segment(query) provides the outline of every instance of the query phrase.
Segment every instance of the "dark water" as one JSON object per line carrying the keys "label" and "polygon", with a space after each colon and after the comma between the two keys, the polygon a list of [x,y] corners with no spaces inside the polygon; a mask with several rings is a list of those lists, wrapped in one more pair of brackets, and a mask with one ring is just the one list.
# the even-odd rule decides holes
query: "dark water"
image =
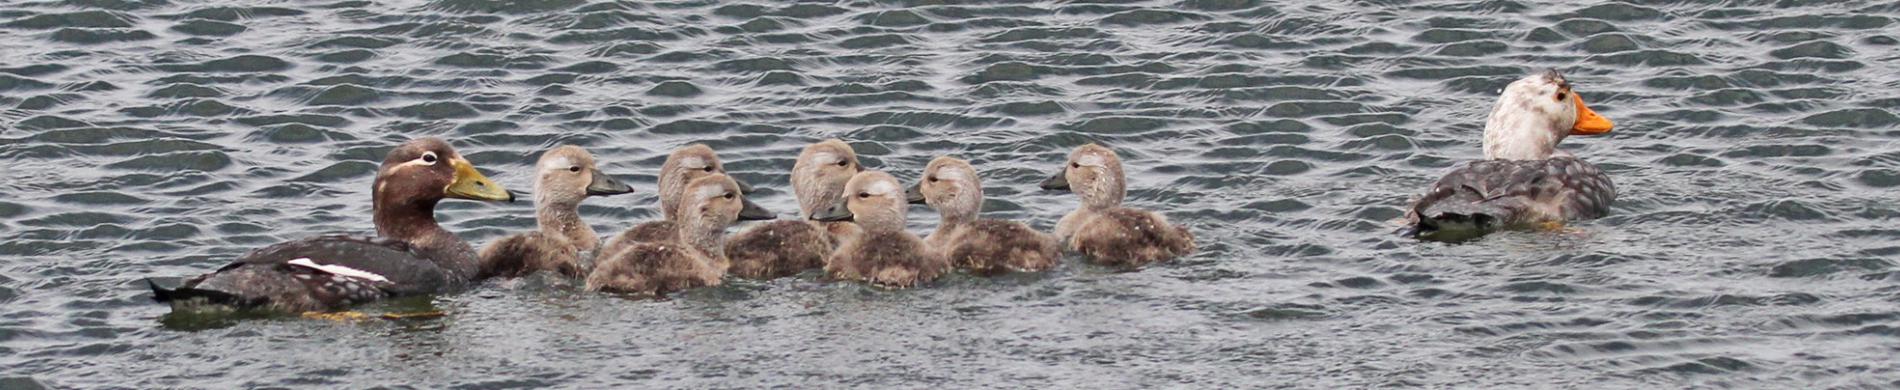
{"label": "dark water", "polygon": [[[1886,1],[1677,1],[1664,5],[1626,3],[1188,0],[1179,2],[730,4],[557,1],[229,2],[66,0],[0,4],[0,326],[0,388],[307,387],[927,387],[1743,387],[1900,387],[1900,241],[1894,187],[1900,185],[1900,5]],[[444,309],[446,318],[404,321],[257,320],[190,332],[165,326],[139,279],[202,273],[253,247],[327,231],[369,231],[367,192],[376,160],[399,140],[428,135],[447,137],[494,178],[522,190],[535,155],[554,144],[583,144],[644,193],[590,201],[583,211],[605,233],[654,217],[653,175],[667,150],[695,141],[719,147],[735,174],[762,187],[761,204],[791,216],[786,171],[800,146],[829,136],[850,140],[872,165],[912,181],[929,157],[952,153],[972,160],[987,178],[990,214],[1048,227],[1077,200],[1033,189],[1071,147],[1092,139],[1115,145],[1130,166],[1130,204],[1163,210],[1198,233],[1203,250],[1190,258],[1126,274],[1072,262],[1049,274],[988,279],[957,276],[917,291],[885,291],[803,277],[698,291],[661,303],[587,294],[533,280],[364,310]],[[1411,242],[1388,235],[1408,198],[1453,164],[1479,155],[1481,121],[1504,83],[1543,66],[1563,69],[1586,99],[1620,126],[1610,137],[1571,140],[1567,149],[1606,168],[1623,191],[1613,216],[1557,232],[1502,234],[1464,245]],[[452,202],[439,215],[474,243],[532,227],[530,206]],[[927,231],[936,216],[917,208],[912,230]]]}

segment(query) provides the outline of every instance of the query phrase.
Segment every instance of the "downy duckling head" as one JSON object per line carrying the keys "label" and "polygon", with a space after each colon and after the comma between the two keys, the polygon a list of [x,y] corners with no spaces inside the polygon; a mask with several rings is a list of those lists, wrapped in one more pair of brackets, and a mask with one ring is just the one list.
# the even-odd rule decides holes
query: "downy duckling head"
{"label": "downy duckling head", "polygon": [[[674,220],[686,187],[694,180],[711,175],[727,173],[722,162],[711,147],[701,144],[693,144],[676,150],[670,154],[661,168],[659,178],[659,199],[664,217],[669,220]],[[734,178],[742,193],[752,193],[753,189],[750,185]]]}
{"label": "downy duckling head", "polygon": [[767,220],[775,218],[773,214],[747,199],[738,183],[727,175],[714,173],[694,180],[686,185],[680,207],[682,229],[705,230],[722,230],[739,220]]}
{"label": "downy duckling head", "polygon": [[563,145],[543,153],[536,164],[537,178],[534,195],[537,207],[550,207],[558,205],[577,206],[580,201],[589,196],[608,196],[634,192],[633,188],[598,170],[594,156],[582,148],[571,145]]}
{"label": "downy duckling head", "polygon": [[1484,132],[1483,149],[1487,159],[1534,160],[1546,159],[1564,153],[1556,149],[1556,145],[1569,135],[1596,135],[1609,133],[1614,126],[1612,122],[1590,109],[1562,75],[1553,69],[1521,78],[1509,84],[1502,92],[1486,123]]}
{"label": "downy duckling head", "polygon": [[794,164],[791,183],[800,206],[800,213],[807,217],[839,210],[826,210],[835,207],[842,207],[846,184],[857,174],[864,170],[852,147],[841,140],[828,139],[805,147]]}
{"label": "downy duckling head", "polygon": [[904,229],[905,209],[908,203],[903,188],[896,178],[886,173],[878,171],[865,171],[854,175],[845,186],[845,194],[844,207],[834,207],[826,213],[812,216],[812,220],[825,221],[851,221],[869,231],[885,231],[900,230]]}
{"label": "downy duckling head", "polygon": [[934,159],[927,165],[921,180],[907,191],[907,201],[912,204],[926,204],[940,213],[947,223],[972,219],[980,212],[983,200],[983,190],[975,169],[967,161],[948,156],[942,156]]}
{"label": "downy duckling head", "polygon": [[1106,208],[1119,206],[1125,195],[1125,175],[1120,160],[1114,151],[1098,144],[1090,143],[1077,148],[1070,155],[1064,167],[1052,177],[1041,184],[1044,189],[1075,192],[1081,199],[1084,207],[1093,208]]}

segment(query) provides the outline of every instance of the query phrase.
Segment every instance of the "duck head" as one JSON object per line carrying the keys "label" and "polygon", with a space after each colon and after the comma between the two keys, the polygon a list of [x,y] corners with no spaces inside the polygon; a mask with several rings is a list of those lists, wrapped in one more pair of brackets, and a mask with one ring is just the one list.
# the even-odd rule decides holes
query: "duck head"
{"label": "duck head", "polygon": [[694,180],[686,184],[682,196],[680,221],[684,229],[714,231],[721,230],[738,221],[745,220],[767,220],[775,218],[773,214],[747,199],[737,181],[724,174],[714,173]]}
{"label": "duck head", "polygon": [[535,195],[537,205],[577,205],[584,198],[590,196],[608,196],[634,192],[633,188],[598,170],[594,156],[578,146],[563,145],[543,153],[536,164],[537,176]]}
{"label": "duck head", "polygon": [[1614,126],[1612,122],[1590,109],[1561,74],[1553,69],[1516,80],[1504,89],[1485,125],[1483,147],[1487,159],[1533,160],[1549,158],[1560,153],[1555,146],[1569,135],[1596,135],[1609,133]]}
{"label": "duck head", "polygon": [[960,221],[972,219],[980,212],[983,200],[983,192],[980,181],[974,168],[967,161],[948,156],[942,156],[934,159],[927,165],[921,180],[906,193],[908,202],[914,204],[926,204],[939,212],[945,221]]}
{"label": "duck head", "polygon": [[[677,209],[681,203],[686,187],[693,181],[710,175],[727,173],[722,162],[711,147],[701,144],[693,144],[676,150],[668,156],[660,171],[659,184],[659,198],[663,215],[669,220],[675,220]],[[744,182],[733,179],[743,193],[753,193],[753,188]]]}
{"label": "duck head", "polygon": [[846,184],[863,169],[853,148],[841,140],[829,139],[805,147],[794,164],[791,183],[800,206],[800,212],[807,217],[841,211],[832,209],[842,207]]}
{"label": "duck head", "polygon": [[1040,184],[1043,189],[1075,192],[1081,199],[1084,207],[1093,208],[1106,208],[1118,206],[1125,196],[1125,177],[1121,162],[1114,151],[1098,144],[1091,143],[1079,147],[1070,154],[1064,167],[1052,177]]}
{"label": "duck head", "polygon": [[380,166],[372,188],[374,219],[380,236],[408,240],[424,231],[439,230],[434,221],[433,208],[440,200],[451,198],[490,201],[515,201],[516,195],[482,174],[445,141],[438,138],[426,137],[408,141],[390,151]]}
{"label": "duck head", "polygon": [[812,220],[825,221],[851,221],[870,231],[887,231],[904,229],[905,209],[908,203],[903,188],[896,178],[886,173],[878,171],[865,171],[854,175],[845,186],[845,194],[844,207],[832,209],[825,213],[812,216]]}

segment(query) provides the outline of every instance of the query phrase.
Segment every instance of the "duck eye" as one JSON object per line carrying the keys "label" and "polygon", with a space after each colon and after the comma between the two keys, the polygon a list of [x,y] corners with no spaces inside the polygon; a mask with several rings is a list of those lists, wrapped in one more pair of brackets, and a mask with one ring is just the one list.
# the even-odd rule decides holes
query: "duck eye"
{"label": "duck eye", "polygon": [[1559,102],[1561,102],[1565,100],[1568,94],[1563,91],[1560,91],[1555,94],[1555,100]]}
{"label": "duck eye", "polygon": [[573,166],[568,169],[571,172],[579,172],[581,171],[581,167],[577,166]]}
{"label": "duck eye", "polygon": [[431,152],[426,152],[421,156],[421,160],[427,163],[432,164],[438,161],[437,153]]}
{"label": "duck eye", "polygon": [[836,163],[837,166],[841,167],[845,167],[849,165],[849,161],[845,160],[841,160]]}
{"label": "duck eye", "polygon": [[702,169],[706,172],[713,172],[715,171],[715,167],[709,165],[705,167]]}
{"label": "duck eye", "polygon": [[734,198],[735,196],[736,195],[732,192],[725,192],[722,197],[729,200]]}
{"label": "duck eye", "polygon": [[938,178],[934,176],[930,176],[927,180],[930,182],[938,182]]}
{"label": "duck eye", "polygon": [[868,193],[867,193],[862,192],[858,194],[858,197],[862,199],[866,199],[872,196]]}
{"label": "duck eye", "polygon": [[1073,162],[1069,164],[1071,168],[1080,168],[1080,164],[1078,163]]}

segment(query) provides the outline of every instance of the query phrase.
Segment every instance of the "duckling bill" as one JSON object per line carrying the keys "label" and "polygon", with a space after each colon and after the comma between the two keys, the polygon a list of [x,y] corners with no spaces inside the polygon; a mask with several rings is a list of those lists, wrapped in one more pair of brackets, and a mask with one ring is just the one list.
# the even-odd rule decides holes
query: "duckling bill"
{"label": "duckling bill", "polygon": [[1470,162],[1446,174],[1408,209],[1403,235],[1425,239],[1453,241],[1477,237],[1498,230],[1606,216],[1617,195],[1610,178],[1597,167],[1555,147],[1567,137],[1608,134],[1615,125],[1594,111],[1558,72],[1550,70],[1519,79],[1505,88],[1486,123],[1483,142],[1484,160]]}
{"label": "duckling bill", "polygon": [[486,201],[514,201],[515,195],[486,177],[442,139],[422,138],[404,143],[387,154],[372,185],[373,220],[378,235],[374,237],[322,236],[280,243],[253,251],[212,272],[190,278],[177,288],[163,288],[148,279],[156,301],[170,303],[175,310],[256,310],[291,313],[332,310],[392,297],[440,293],[461,288],[476,277],[479,267],[473,248],[435,222],[434,207],[440,200],[453,198]]}

